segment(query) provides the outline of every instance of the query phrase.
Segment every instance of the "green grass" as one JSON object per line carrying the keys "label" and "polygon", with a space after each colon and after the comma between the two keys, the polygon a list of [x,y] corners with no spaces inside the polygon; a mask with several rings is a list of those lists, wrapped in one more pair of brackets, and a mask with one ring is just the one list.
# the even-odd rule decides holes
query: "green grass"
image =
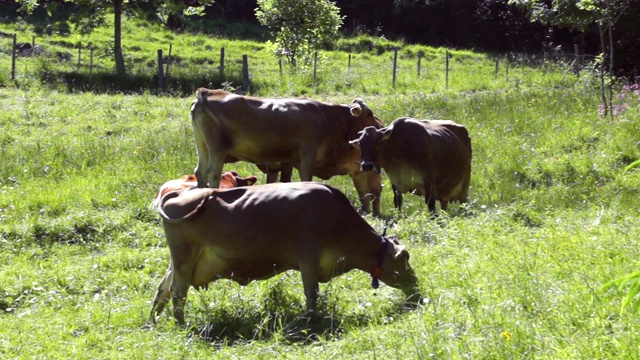
{"label": "green grass", "polygon": [[[624,169],[638,158],[640,98],[626,97],[627,109],[612,120],[598,116],[599,95],[588,72],[579,77],[532,67],[512,69],[499,83],[472,72],[482,55],[460,50],[453,59],[470,59],[456,65],[470,88],[432,86],[407,78],[394,90],[387,83],[390,79],[375,74],[353,74],[351,86],[344,72],[323,75],[322,85],[315,88],[297,76],[281,82],[278,74],[265,74],[255,81],[258,95],[308,95],[318,99],[342,103],[361,96],[386,124],[401,116],[457,120],[469,129],[474,149],[470,198],[466,205],[451,205],[450,212],[431,220],[421,197],[406,194],[402,215],[393,209],[390,185],[385,177],[382,205],[383,219],[364,216],[375,228],[396,235],[408,248],[427,302],[414,312],[401,309],[402,293],[386,286],[372,291],[368,275],[355,270],[321,286],[323,321],[309,324],[304,318],[304,298],[298,272],[291,272],[243,287],[229,281],[214,282],[207,291],[190,291],[186,309],[187,329],[177,327],[166,309],[154,329],[143,329],[155,290],[169,262],[160,219],[147,208],[159,184],[192,171],[196,161],[188,110],[191,96],[158,96],[144,90],[137,95],[73,92],[25,75],[17,86],[6,81],[0,91],[0,161],[0,357],[12,359],[55,358],[338,358],[343,359],[422,358],[635,358],[640,351],[639,315],[628,308],[621,310],[626,288],[601,288],[607,282],[638,270],[640,227],[639,171]],[[357,196],[348,178],[336,177],[327,182],[341,189],[357,207]],[[266,180],[253,165],[238,163],[224,167],[244,175],[257,174],[261,184]],[[376,54],[374,49],[351,58],[388,64],[390,53]],[[175,43],[220,41],[201,36],[173,35]],[[336,51],[330,55],[345,61],[347,54]],[[1,57],[0,69],[7,69],[6,57]],[[419,51],[406,45],[405,54]],[[440,49],[429,49],[437,59]],[[259,45],[238,42],[238,47]]]}

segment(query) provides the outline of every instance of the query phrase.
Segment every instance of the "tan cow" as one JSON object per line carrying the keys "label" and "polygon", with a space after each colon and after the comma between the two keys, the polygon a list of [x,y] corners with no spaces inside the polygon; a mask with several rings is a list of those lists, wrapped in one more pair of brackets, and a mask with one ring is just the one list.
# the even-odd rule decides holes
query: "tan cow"
{"label": "tan cow", "polygon": [[[150,206],[153,209],[157,209],[160,203],[160,200],[162,196],[169,192],[184,189],[191,189],[197,187],[197,180],[195,174],[184,175],[180,178],[167,181],[160,188],[158,192],[155,196]],[[232,171],[233,172],[224,172],[220,177],[220,188],[228,188],[253,185],[257,180],[256,176],[240,177],[236,172]]]}
{"label": "tan cow", "polygon": [[[361,208],[363,212],[368,213],[373,209],[373,215],[380,216],[380,198],[382,190],[381,178],[379,173],[368,171],[360,171],[360,161],[361,156],[358,148],[351,146],[342,147],[338,150],[329,156],[324,165],[313,168],[313,175],[324,180],[328,180],[334,176],[341,175],[350,175],[361,203]],[[289,163],[272,163],[264,165],[258,165],[261,171],[267,173],[267,183],[271,183],[277,181],[277,176],[280,171],[280,182],[291,182],[292,168],[294,167]],[[378,123],[377,128],[381,128],[383,123]]]}
{"label": "tan cow", "polygon": [[379,174],[381,166],[389,177],[393,190],[395,207],[401,209],[403,192],[412,192],[425,197],[425,202],[431,212],[435,212],[435,201],[439,199],[442,210],[446,210],[449,202],[458,200],[464,203],[467,199],[470,180],[472,151],[470,138],[465,127],[452,121],[444,120],[418,120],[410,118],[400,118],[395,120],[387,127],[380,129],[369,127],[363,130],[359,139],[350,142],[355,146],[359,147],[361,152],[361,170],[366,171],[376,170]]}
{"label": "tan cow", "polygon": [[198,157],[198,162],[195,172],[198,182],[198,187],[218,187],[219,179],[224,163],[239,160],[260,164],[284,162],[298,165],[301,181],[311,181],[315,168],[323,166],[332,155],[340,153],[341,149],[349,146],[348,141],[356,138],[359,131],[368,126],[378,126],[379,122],[362,100],[356,98],[349,106],[331,104],[308,99],[293,99],[261,98],[238,95],[220,90],[200,88],[196,92],[196,97],[191,106],[191,116]]}
{"label": "tan cow", "polygon": [[409,253],[396,240],[379,235],[353,208],[343,193],[327,185],[311,182],[290,183],[278,183],[229,189],[195,189],[188,191],[170,193],[163,197],[159,210],[171,256],[171,264],[166,274],[159,284],[147,325],[153,324],[171,297],[174,315],[179,324],[184,324],[184,305],[189,287],[206,288],[209,283],[221,278],[230,279],[244,285],[254,280],[265,279],[291,269],[300,270],[306,299],[306,306],[309,311],[315,310],[320,282],[325,282],[355,268],[372,274],[374,288],[378,279],[390,286],[402,290],[410,303],[420,299],[417,278],[409,264]]}

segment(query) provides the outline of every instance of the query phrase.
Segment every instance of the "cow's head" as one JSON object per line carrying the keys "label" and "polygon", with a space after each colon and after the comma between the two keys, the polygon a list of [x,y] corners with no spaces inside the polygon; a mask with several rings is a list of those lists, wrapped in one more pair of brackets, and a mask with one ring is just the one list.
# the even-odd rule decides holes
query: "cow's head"
{"label": "cow's head", "polygon": [[349,107],[349,111],[352,117],[349,127],[349,140],[356,139],[358,132],[365,128],[365,127],[372,126],[376,128],[381,128],[383,125],[379,119],[374,115],[372,110],[366,106],[362,99],[358,98],[354,99]]}
{"label": "cow's head", "polygon": [[405,294],[410,302],[418,302],[421,298],[418,283],[418,279],[409,263],[409,254],[405,247],[398,242],[394,237],[382,237],[386,242],[386,246],[382,249],[387,250],[381,265],[381,271],[379,275],[380,280],[389,286],[402,290]]}
{"label": "cow's head", "polygon": [[361,160],[360,165],[361,171],[372,171],[374,170],[378,173],[380,173],[380,166],[378,158],[378,149],[382,144],[391,134],[392,130],[392,126],[380,129],[370,126],[358,132],[358,138],[349,142],[351,145],[359,149],[361,154]]}
{"label": "cow's head", "polygon": [[254,176],[249,176],[244,178],[239,176],[234,170],[230,172],[225,172],[221,175],[220,188],[229,188],[253,185],[258,179]]}

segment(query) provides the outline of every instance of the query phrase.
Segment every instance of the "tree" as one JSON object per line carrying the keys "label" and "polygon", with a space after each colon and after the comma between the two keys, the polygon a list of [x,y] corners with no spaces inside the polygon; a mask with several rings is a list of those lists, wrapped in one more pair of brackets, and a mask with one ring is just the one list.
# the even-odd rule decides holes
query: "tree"
{"label": "tree", "polygon": [[276,54],[281,57],[285,57],[292,67],[296,67],[302,57],[304,64],[308,64],[311,53],[335,42],[338,36],[338,31],[342,23],[343,18],[339,15],[339,8],[333,3],[327,0],[258,0],[258,7],[256,11],[256,17],[261,24],[269,27],[276,37],[275,43],[278,47]]}
{"label": "tree", "polygon": [[[120,78],[125,77],[126,73],[125,65],[122,50],[122,35],[121,31],[122,17],[124,10],[124,5],[132,6],[136,6],[136,0],[63,0],[66,2],[72,2],[78,7],[79,11],[75,13],[71,20],[79,31],[84,34],[89,33],[97,27],[105,24],[107,16],[112,13],[114,17],[114,58],[116,74]],[[169,0],[154,0],[153,3],[159,15],[182,11],[186,15],[199,15],[203,14],[204,7],[212,3],[214,0],[199,0],[195,2],[201,6],[188,6],[184,2],[178,1],[174,2]],[[17,0],[21,5],[21,11],[30,14],[39,6],[45,6],[48,12],[55,11],[55,7],[58,6],[58,2],[54,1],[24,0]],[[139,3],[145,3],[149,0],[138,0]]]}

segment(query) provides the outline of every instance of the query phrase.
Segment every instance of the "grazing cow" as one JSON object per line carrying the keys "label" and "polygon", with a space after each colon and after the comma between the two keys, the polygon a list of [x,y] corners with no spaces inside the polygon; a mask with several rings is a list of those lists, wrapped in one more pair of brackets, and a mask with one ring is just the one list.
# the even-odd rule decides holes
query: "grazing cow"
{"label": "grazing cow", "polygon": [[369,127],[361,131],[360,138],[350,142],[361,149],[361,170],[366,171],[376,170],[379,174],[381,166],[389,176],[394,195],[394,206],[400,210],[402,203],[402,193],[411,192],[425,196],[425,202],[431,212],[435,212],[435,201],[439,199],[442,210],[446,210],[449,202],[457,200],[464,203],[467,199],[470,179],[472,151],[470,138],[465,127],[452,121],[442,120],[418,120],[410,118],[400,118],[395,120],[387,127],[380,129]]}
{"label": "grazing cow", "polygon": [[349,147],[348,141],[356,138],[359,131],[368,126],[375,126],[380,123],[361,99],[354,99],[350,105],[336,105],[308,99],[287,99],[261,98],[238,95],[220,90],[200,88],[196,92],[196,98],[191,105],[191,116],[198,157],[198,162],[195,172],[199,187],[218,187],[219,179],[224,163],[241,160],[259,164],[285,162],[298,165],[301,181],[311,181],[314,168],[323,166],[331,155],[339,152],[341,147]]}
{"label": "grazing cow", "polygon": [[409,264],[409,253],[396,240],[379,235],[353,208],[344,194],[328,185],[312,182],[293,182],[227,189],[195,189],[188,191],[170,193],[163,197],[158,211],[162,219],[167,243],[171,254],[171,265],[159,284],[147,325],[153,324],[171,297],[174,315],[179,324],[184,324],[183,309],[189,287],[207,288],[209,283],[221,278],[231,279],[244,286],[254,280],[265,279],[291,269],[300,270],[308,311],[314,311],[316,304],[320,282],[325,282],[355,268],[373,274],[372,286],[377,287],[378,279],[390,286],[402,290],[410,303],[420,299],[417,278]]}
{"label": "grazing cow", "polygon": [[[171,191],[183,189],[191,189],[197,187],[197,180],[195,174],[183,175],[181,178],[167,181],[160,188],[158,192],[155,196],[150,206],[153,209],[157,209],[162,196]],[[220,178],[220,188],[229,188],[253,185],[257,180],[256,176],[251,176],[243,178],[239,176],[236,172],[232,171],[233,172],[224,172]]]}

